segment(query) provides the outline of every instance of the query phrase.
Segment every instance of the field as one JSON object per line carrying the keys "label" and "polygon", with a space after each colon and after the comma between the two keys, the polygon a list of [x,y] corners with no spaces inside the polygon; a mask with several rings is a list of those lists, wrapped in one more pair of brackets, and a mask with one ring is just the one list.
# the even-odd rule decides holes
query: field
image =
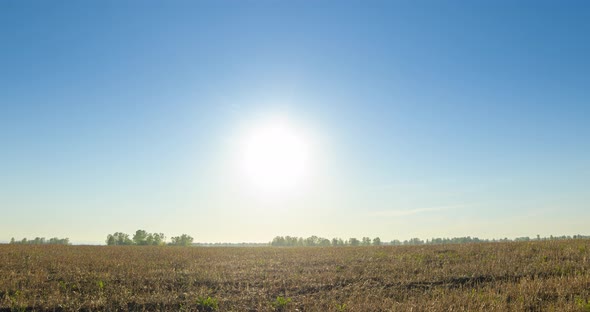
{"label": "field", "polygon": [[38,246],[0,245],[0,311],[301,311],[590,311],[590,240],[569,240],[451,245],[361,247],[310,247],[292,248],[262,247],[240,248],[105,246]]}

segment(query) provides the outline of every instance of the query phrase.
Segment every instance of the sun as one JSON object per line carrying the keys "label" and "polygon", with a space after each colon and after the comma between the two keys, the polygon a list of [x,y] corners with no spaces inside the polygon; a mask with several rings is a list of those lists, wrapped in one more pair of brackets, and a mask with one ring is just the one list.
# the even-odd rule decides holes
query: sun
{"label": "sun", "polygon": [[301,186],[309,172],[309,163],[310,155],[309,144],[302,130],[297,128],[286,119],[276,118],[259,123],[247,131],[240,142],[239,155],[238,155],[240,171],[249,187],[268,196],[296,191]]}

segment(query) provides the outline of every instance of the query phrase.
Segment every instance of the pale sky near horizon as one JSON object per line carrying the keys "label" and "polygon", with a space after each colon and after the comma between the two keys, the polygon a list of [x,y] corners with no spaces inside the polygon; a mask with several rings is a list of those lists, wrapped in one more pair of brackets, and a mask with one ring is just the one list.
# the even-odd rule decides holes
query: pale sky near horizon
{"label": "pale sky near horizon", "polygon": [[590,206],[590,2],[584,1],[74,1],[1,1],[0,9],[0,241],[25,237],[69,237],[72,241],[103,243],[108,233],[142,230],[175,236],[186,232],[200,242],[266,242],[278,235],[396,239],[465,236],[485,238],[589,234]]}

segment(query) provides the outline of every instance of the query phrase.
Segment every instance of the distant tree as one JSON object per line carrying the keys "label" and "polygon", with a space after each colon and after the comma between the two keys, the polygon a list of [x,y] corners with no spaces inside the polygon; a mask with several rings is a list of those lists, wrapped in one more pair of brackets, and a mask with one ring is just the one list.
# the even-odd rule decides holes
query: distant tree
{"label": "distant tree", "polygon": [[133,240],[130,239],[128,234],[126,234],[121,232],[117,232],[113,234],[113,236],[115,240],[115,245],[131,245],[133,244]]}
{"label": "distant tree", "polygon": [[291,236],[278,236],[274,237],[270,244],[272,246],[328,246],[332,245],[336,246],[345,244],[341,239],[335,238],[331,240],[313,235],[307,238]]}
{"label": "distant tree", "polygon": [[154,233],[152,234],[153,238],[152,244],[155,245],[164,245],[165,243],[166,236],[162,233]]}
{"label": "distant tree", "polygon": [[163,233],[149,233],[144,230],[137,230],[131,239],[127,233],[117,232],[113,234],[108,234],[106,241],[107,245],[164,245],[166,237]]}
{"label": "distant tree", "polygon": [[135,245],[147,245],[148,243],[147,244],[148,233],[144,230],[137,230],[132,239]]}
{"label": "distant tree", "polygon": [[62,239],[55,237],[49,239],[48,244],[59,245],[70,245],[69,238],[64,238]]}
{"label": "distant tree", "polygon": [[172,236],[170,245],[181,246],[190,246],[193,242],[194,238],[186,234],[182,234],[181,236],[173,237]]}
{"label": "distant tree", "polygon": [[305,239],[305,243],[304,241],[305,246],[318,246],[320,241],[320,238],[314,235]]}
{"label": "distant tree", "polygon": [[362,245],[367,246],[369,246],[371,243],[371,239],[368,237],[363,237],[362,240]]}
{"label": "distant tree", "polygon": [[147,233],[147,234],[144,245],[162,245],[164,242],[165,238],[164,234],[160,233]]}
{"label": "distant tree", "polygon": [[398,245],[402,245],[402,242],[396,239],[392,240],[392,242],[391,240],[390,245],[394,245],[394,246]]}
{"label": "distant tree", "polygon": [[424,241],[419,238],[413,238],[408,241],[405,241],[404,244],[407,245],[420,245],[424,244]]}
{"label": "distant tree", "polygon": [[45,244],[45,238],[43,237],[37,237],[33,240],[28,242],[30,243],[28,244],[34,244],[36,245]]}
{"label": "distant tree", "polygon": [[348,241],[351,246],[357,246],[361,243],[360,242],[358,239],[354,238],[350,238]]}
{"label": "distant tree", "polygon": [[[281,236],[276,236],[271,243],[271,246],[285,246],[285,238]],[[173,242],[175,238],[172,238]]]}
{"label": "distant tree", "polygon": [[23,240],[18,241],[13,238],[11,238],[10,244],[22,244],[35,245],[54,244],[69,245],[69,238],[60,239],[56,237],[48,240],[43,237],[36,237],[36,238],[29,240],[26,238],[21,239]]}
{"label": "distant tree", "polygon": [[111,246],[112,245],[116,245],[117,242],[115,237],[113,235],[109,234],[108,233],[107,239],[106,241],[107,245]]}
{"label": "distant tree", "polygon": [[146,245],[153,245],[154,239],[154,237],[152,233],[148,233],[150,234],[147,234],[146,241],[145,239]]}
{"label": "distant tree", "polygon": [[377,246],[381,245],[381,241],[379,237],[375,237],[373,240],[373,245]]}
{"label": "distant tree", "polygon": [[285,244],[288,246],[297,246],[298,244],[298,238],[293,236],[294,237],[288,236],[286,236],[285,239]]}

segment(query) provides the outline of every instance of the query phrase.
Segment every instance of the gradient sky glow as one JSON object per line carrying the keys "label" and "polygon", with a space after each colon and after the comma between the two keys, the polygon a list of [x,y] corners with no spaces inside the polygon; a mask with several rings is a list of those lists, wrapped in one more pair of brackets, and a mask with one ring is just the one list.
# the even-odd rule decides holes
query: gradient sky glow
{"label": "gradient sky glow", "polygon": [[[175,236],[186,232],[200,242],[267,242],[277,235],[340,237],[380,236],[381,240],[462,236],[496,238],[520,236],[590,234],[590,1],[57,1],[10,1],[0,1],[0,241],[25,237],[68,237],[75,242],[103,242],[109,232],[143,230]],[[282,197],[263,198],[249,194],[237,174],[235,160],[243,132],[277,116],[288,121],[309,140],[311,171],[304,188]]]}

